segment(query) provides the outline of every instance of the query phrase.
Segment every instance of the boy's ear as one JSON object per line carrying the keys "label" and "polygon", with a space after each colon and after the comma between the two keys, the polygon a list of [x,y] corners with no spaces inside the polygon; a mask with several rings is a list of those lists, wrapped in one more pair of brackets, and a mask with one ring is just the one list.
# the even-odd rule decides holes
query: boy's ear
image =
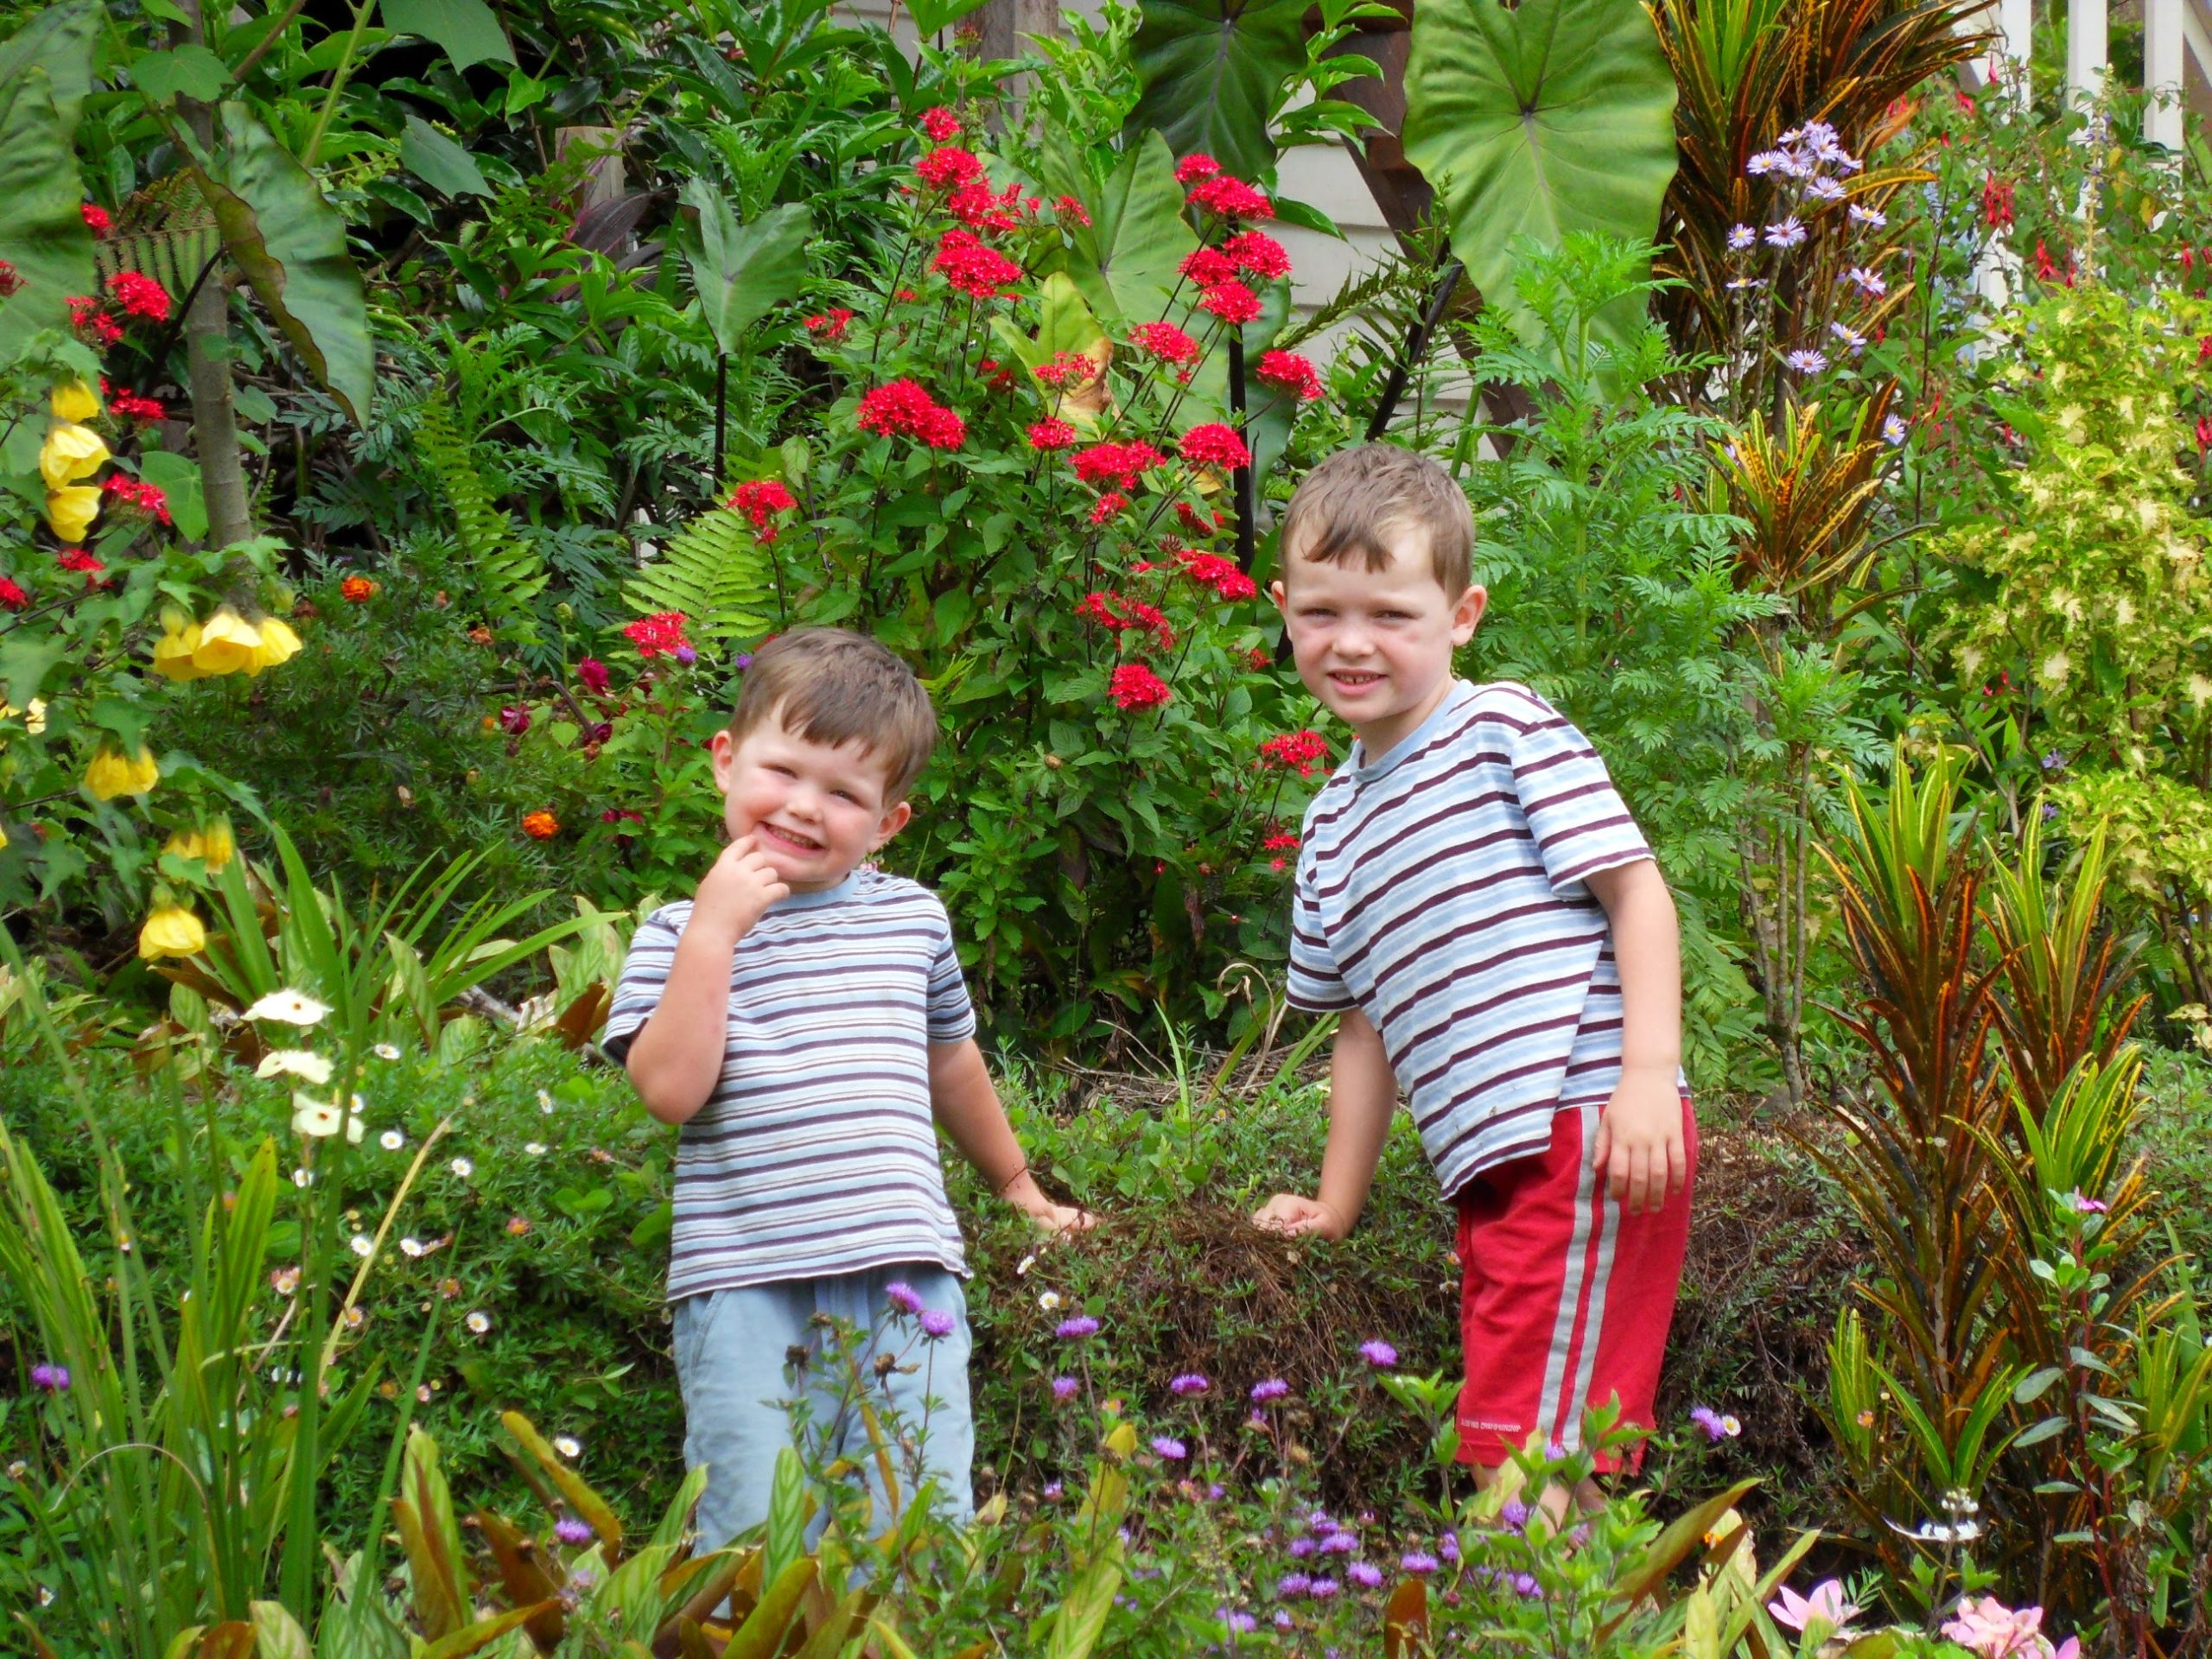
{"label": "boy's ear", "polygon": [[910,802],[903,800],[890,807],[887,808],[880,823],[877,834],[871,845],[871,851],[880,849],[899,832],[911,819],[912,809]]}
{"label": "boy's ear", "polygon": [[1464,645],[1472,639],[1486,607],[1487,592],[1484,585],[1471,584],[1453,607],[1452,637],[1454,645]]}
{"label": "boy's ear", "polygon": [[716,730],[710,740],[709,747],[712,759],[714,778],[718,789],[727,794],[728,787],[728,776],[734,757],[734,743],[728,728],[724,727]]}
{"label": "boy's ear", "polygon": [[1268,592],[1272,601],[1279,610],[1287,615],[1287,596],[1284,582],[1279,578],[1270,582]]}

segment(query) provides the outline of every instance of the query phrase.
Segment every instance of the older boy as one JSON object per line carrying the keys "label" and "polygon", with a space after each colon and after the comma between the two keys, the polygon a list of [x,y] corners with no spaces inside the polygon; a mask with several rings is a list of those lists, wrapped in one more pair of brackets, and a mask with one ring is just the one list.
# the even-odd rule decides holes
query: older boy
{"label": "older boy", "polygon": [[1341,1239],[1359,1217],[1402,1083],[1426,1152],[1458,1214],[1465,1362],[1458,1454],[1484,1478],[1535,1435],[1543,1446],[1580,1446],[1583,1411],[1618,1397],[1625,1423],[1648,1426],[1687,1239],[1695,1126],[1680,1074],[1679,937],[1668,887],[1595,752],[1569,721],[1525,686],[1455,681],[1452,651],[1473,637],[1487,598],[1471,576],[1473,524],[1465,496],[1441,466],[1401,448],[1376,443],[1339,453],[1313,470],[1297,492],[1281,527],[1281,579],[1273,585],[1302,680],[1358,740],[1306,815],[1296,880],[1289,996],[1297,1006],[1341,1014],[1332,1058],[1330,1123],[1318,1197],[1277,1194],[1254,1217],[1261,1225]]}
{"label": "older boy", "polygon": [[[766,1519],[778,1450],[789,1443],[787,1356],[819,1346],[824,1315],[874,1334],[895,1308],[916,1315],[931,1353],[904,1355],[882,1380],[908,1426],[926,1428],[923,1458],[950,1505],[968,1510],[972,1444],[962,1236],[946,1198],[935,1131],[940,1125],[995,1192],[1053,1230],[1085,1219],[1039,1192],[995,1095],[974,1037],[975,1022],[943,904],[918,884],[863,866],[911,817],[906,792],[931,754],[938,728],[927,696],[910,670],[879,642],[838,629],[783,633],[755,655],[729,726],[712,739],[713,768],[730,840],[689,902],[664,906],[641,925],[624,963],[602,1046],[624,1064],[650,1113],[680,1128],[669,1285],[689,1466],[709,1471],[696,1524],[708,1549]],[[830,1423],[831,1448],[873,1471],[858,1425]],[[817,1382],[817,1410],[836,1402]]]}

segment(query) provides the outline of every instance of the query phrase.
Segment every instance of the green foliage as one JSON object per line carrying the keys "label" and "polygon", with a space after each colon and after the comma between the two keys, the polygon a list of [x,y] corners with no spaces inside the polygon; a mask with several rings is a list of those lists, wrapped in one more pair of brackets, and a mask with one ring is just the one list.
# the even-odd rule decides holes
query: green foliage
{"label": "green foliage", "polygon": [[545,588],[548,577],[538,552],[516,535],[507,513],[497,505],[475,465],[474,451],[456,423],[455,414],[442,395],[434,393],[420,407],[415,434],[416,453],[442,488],[454,518],[457,550],[493,613],[516,619]]}
{"label": "green foliage", "polygon": [[644,567],[625,589],[625,600],[641,613],[680,612],[701,639],[721,643],[740,636],[757,637],[766,630],[772,597],[768,588],[768,561],[756,546],[753,531],[741,512],[722,506],[696,517]]}
{"label": "green foliage", "polygon": [[95,0],[77,0],[42,12],[0,48],[0,143],[10,158],[10,186],[0,207],[0,254],[22,278],[26,292],[0,306],[0,363],[16,358],[39,330],[67,326],[67,296],[90,293],[93,287],[92,234],[78,212],[81,196],[71,143],[88,79],[98,10]]}

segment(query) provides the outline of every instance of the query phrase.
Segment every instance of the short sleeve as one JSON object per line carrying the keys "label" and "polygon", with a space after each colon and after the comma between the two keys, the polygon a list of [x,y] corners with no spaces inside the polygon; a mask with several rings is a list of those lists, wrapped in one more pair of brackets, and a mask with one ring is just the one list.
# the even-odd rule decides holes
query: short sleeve
{"label": "short sleeve", "polygon": [[974,1034],[977,1022],[956,949],[949,918],[939,904],[935,917],[939,934],[938,946],[928,980],[926,1016],[928,1041],[934,1046],[961,1042]]}
{"label": "short sleeve", "polygon": [[1290,1005],[1313,1012],[1339,1012],[1353,1007],[1355,1001],[1341,976],[1326,936],[1318,899],[1318,874],[1309,842],[1301,850],[1295,874],[1287,993]]}
{"label": "short sleeve", "polygon": [[617,982],[604,1033],[599,1041],[602,1051],[617,1064],[626,1064],[629,1047],[661,1000],[690,906],[686,905],[658,910],[639,925],[632,939]]}
{"label": "short sleeve", "polygon": [[1548,703],[1529,692],[1530,716],[1509,743],[1514,777],[1522,811],[1551,885],[1556,893],[1582,884],[1589,874],[1651,857],[1649,847],[1612,784],[1605,764],[1583,734]]}

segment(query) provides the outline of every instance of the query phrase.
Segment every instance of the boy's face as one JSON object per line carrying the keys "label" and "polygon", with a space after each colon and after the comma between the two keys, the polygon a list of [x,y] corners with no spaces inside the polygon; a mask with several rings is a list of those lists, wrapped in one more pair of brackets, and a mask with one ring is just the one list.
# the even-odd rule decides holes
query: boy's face
{"label": "boy's face", "polygon": [[1486,591],[1478,584],[1458,596],[1446,595],[1433,575],[1425,537],[1419,530],[1395,529],[1382,537],[1393,553],[1389,565],[1371,572],[1353,563],[1317,563],[1289,552],[1285,559],[1294,583],[1273,582],[1271,594],[1283,614],[1300,678],[1309,690],[1357,733],[1370,757],[1380,756],[1414,730],[1442,701],[1451,683],[1453,650],[1472,638],[1486,602]]}
{"label": "boy's face", "polygon": [[725,824],[732,840],[751,835],[781,880],[794,892],[817,891],[836,885],[906,824],[912,810],[906,801],[887,804],[885,766],[871,751],[856,742],[832,747],[806,740],[785,728],[779,711],[757,725],[738,743],[726,729],[716,733],[711,743],[715,781],[725,799]]}

